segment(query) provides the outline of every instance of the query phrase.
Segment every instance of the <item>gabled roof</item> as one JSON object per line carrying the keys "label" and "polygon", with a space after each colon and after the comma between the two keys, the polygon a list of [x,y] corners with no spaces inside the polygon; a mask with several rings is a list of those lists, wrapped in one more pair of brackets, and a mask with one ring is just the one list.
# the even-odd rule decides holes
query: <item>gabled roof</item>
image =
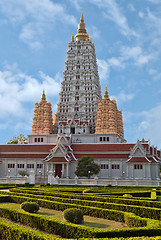
{"label": "gabled roof", "polygon": [[137,155],[142,156],[146,156],[146,150],[143,146],[139,140],[137,140],[136,144],[134,146],[131,150],[130,155],[133,156],[139,156]]}
{"label": "gabled roof", "polygon": [[149,162],[150,163],[151,162],[148,158],[143,156],[144,157],[130,157],[126,162],[130,163],[134,162],[138,163],[142,163],[147,162],[145,163]]}

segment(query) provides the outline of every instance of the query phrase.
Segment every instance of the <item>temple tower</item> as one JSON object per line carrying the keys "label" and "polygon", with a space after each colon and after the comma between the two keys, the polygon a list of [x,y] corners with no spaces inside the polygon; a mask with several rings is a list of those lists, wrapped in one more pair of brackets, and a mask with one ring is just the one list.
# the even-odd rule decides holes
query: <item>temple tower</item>
{"label": "temple tower", "polygon": [[73,33],[72,36],[71,41],[68,45],[67,56],[65,64],[65,68],[63,74],[63,79],[61,83],[61,90],[59,94],[59,101],[57,105],[57,110],[54,127],[56,133],[72,134],[81,133],[95,133],[95,125],[98,99],[101,99],[101,91],[98,73],[98,69],[97,64],[94,44],[87,33],[82,12],[78,29],[75,39]]}
{"label": "temple tower", "polygon": [[40,103],[37,103],[36,101],[35,105],[33,121],[32,130],[31,134],[49,134],[53,133],[53,123],[52,112],[52,108],[51,103],[46,101],[46,98],[44,90],[43,91],[43,92]]}
{"label": "temple tower", "polygon": [[97,117],[96,122],[96,128],[95,133],[98,134],[117,134],[123,138],[124,138],[124,133],[122,115],[122,111],[119,111],[117,108],[116,100],[110,100],[107,90],[107,86],[105,92],[103,99],[98,101]]}

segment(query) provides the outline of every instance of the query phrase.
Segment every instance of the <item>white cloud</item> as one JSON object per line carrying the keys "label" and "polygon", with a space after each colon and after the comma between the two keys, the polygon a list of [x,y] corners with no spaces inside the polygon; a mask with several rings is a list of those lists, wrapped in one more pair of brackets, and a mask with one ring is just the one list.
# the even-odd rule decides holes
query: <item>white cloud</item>
{"label": "white cloud", "polygon": [[128,4],[128,9],[133,12],[137,11],[136,10],[133,4],[129,3],[131,4]]}
{"label": "white cloud", "polygon": [[161,116],[161,104],[153,108],[148,111],[143,111],[145,112],[140,113],[140,115],[142,118],[142,119],[139,125],[138,132],[139,130],[139,135],[151,140],[152,143],[154,144],[158,144],[159,147],[161,147],[161,140],[160,136],[161,128],[161,120],[160,122]]}
{"label": "white cloud", "polygon": [[120,104],[121,104],[128,101],[133,100],[136,95],[132,93],[126,93],[123,91],[121,91],[118,95],[114,96],[110,96],[111,99],[116,99],[119,105]]}
{"label": "white cloud", "polygon": [[101,81],[107,80],[109,75],[109,65],[105,60],[101,59],[97,59],[98,67],[98,69],[100,80]]}
{"label": "white cloud", "polygon": [[140,11],[138,14],[138,15],[140,18],[144,18],[144,13]]}
{"label": "white cloud", "polygon": [[140,65],[147,64],[153,57],[153,55],[152,54],[148,54],[144,52],[143,51],[141,47],[139,46],[130,47],[126,46],[122,46],[121,49],[121,54],[125,62],[126,61],[132,59],[136,65]]}
{"label": "white cloud", "polygon": [[126,18],[123,14],[121,8],[119,8],[119,7],[115,0],[93,0],[90,2],[96,4],[99,8],[103,9],[103,11],[104,17],[105,17],[112,21],[116,24],[118,25],[120,31],[123,35],[130,36],[138,36],[136,32],[132,29],[129,26]]}
{"label": "white cloud", "polygon": [[88,31],[89,29],[88,33],[89,32],[91,37],[94,39],[101,37],[100,36],[100,31],[96,26],[93,26],[89,27]]}
{"label": "white cloud", "polygon": [[110,66],[120,67],[124,67],[124,65],[121,57],[115,58],[117,57],[113,57],[109,59],[108,58],[108,62]]}
{"label": "white cloud", "polygon": [[3,18],[7,19],[9,23],[20,26],[20,39],[33,48],[38,48],[42,47],[42,41],[40,40],[45,34],[47,29],[53,29],[56,22],[59,21],[65,24],[71,24],[75,26],[78,24],[74,16],[71,15],[66,12],[65,5],[59,3],[55,3],[50,0],[30,0],[24,1],[20,0],[14,1],[16,0],[8,0],[6,1],[0,0],[0,12],[4,15]]}
{"label": "white cloud", "polygon": [[40,71],[40,75],[39,80],[28,75],[22,72],[14,65],[15,66],[6,66],[6,68],[2,71],[0,71],[0,103],[1,101],[0,108],[0,117],[2,118],[12,116],[23,117],[26,115],[28,115],[27,110],[26,104],[33,103],[40,100],[42,92],[42,89],[45,88],[46,96],[47,94],[47,99],[58,95],[60,87],[60,80],[61,78],[59,72],[55,77],[55,79],[54,79],[47,75],[41,72]]}
{"label": "white cloud", "polygon": [[161,3],[160,0],[149,0],[149,2],[156,4],[160,4]]}

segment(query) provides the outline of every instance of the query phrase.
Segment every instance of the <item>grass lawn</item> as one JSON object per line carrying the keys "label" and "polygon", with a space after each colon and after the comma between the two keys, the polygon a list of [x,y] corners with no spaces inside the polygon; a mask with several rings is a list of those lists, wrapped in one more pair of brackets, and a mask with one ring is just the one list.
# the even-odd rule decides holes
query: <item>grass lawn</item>
{"label": "grass lawn", "polygon": [[[111,220],[101,218],[97,218],[84,215],[84,223],[79,225],[97,228],[110,229],[116,229],[125,228],[129,227],[124,223],[120,222],[118,222]],[[36,214],[42,215],[47,217],[51,217],[58,220],[65,221],[63,218],[63,212],[45,208],[40,208],[40,209]],[[12,203],[0,203],[0,206],[3,206],[7,208],[13,209],[20,210],[20,204]],[[25,211],[21,209],[22,213],[23,212]]]}

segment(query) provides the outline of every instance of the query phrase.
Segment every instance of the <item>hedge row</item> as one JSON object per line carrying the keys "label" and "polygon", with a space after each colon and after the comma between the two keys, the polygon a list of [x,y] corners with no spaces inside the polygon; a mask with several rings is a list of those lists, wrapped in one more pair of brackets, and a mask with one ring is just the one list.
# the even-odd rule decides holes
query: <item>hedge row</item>
{"label": "hedge row", "polygon": [[11,192],[24,193],[32,194],[37,195],[53,196],[57,197],[75,199],[87,200],[104,202],[119,203],[131,205],[137,205],[149,207],[154,207],[161,208],[161,202],[145,200],[128,199],[112,197],[113,196],[105,197],[94,196],[86,195],[78,195],[59,193],[52,193],[39,191],[27,190],[12,189]]}
{"label": "hedge row", "polygon": [[[13,202],[20,203],[28,201],[33,201],[38,203],[41,207],[45,207],[51,209],[60,210],[62,211],[68,208],[78,208],[82,210],[85,215],[95,216],[95,217],[108,219],[122,222],[126,222],[128,226],[133,227],[133,226],[137,227],[142,226],[147,226],[151,221],[154,222],[154,220],[149,219],[149,218],[145,219],[143,219],[131,213],[125,213],[121,211],[118,211],[109,209],[105,209],[94,207],[85,206],[76,204],[63,203],[50,201],[46,200],[25,197],[15,196],[10,196],[10,200],[9,201]],[[0,202],[3,202],[4,197],[2,195],[0,198]],[[148,222],[147,223],[147,219],[148,219]],[[156,226],[156,221],[155,224]]]}
{"label": "hedge row", "polygon": [[52,219],[52,218],[41,216],[37,214],[32,214],[24,212],[21,210],[12,210],[8,208],[1,206],[0,207],[0,216],[3,217],[10,219],[12,221],[19,222],[25,225],[42,230],[43,231],[54,234],[57,234],[63,237],[69,238],[73,238],[90,237],[102,238],[113,237],[121,237],[142,236],[153,236],[160,235],[161,233],[161,228],[155,228],[154,229],[154,225],[157,227],[159,226],[155,223],[159,223],[157,221],[153,220],[153,228],[146,227],[140,228],[123,229],[117,230],[97,230],[92,228],[81,226],[74,224],[64,222]]}
{"label": "hedge row", "polygon": [[15,223],[10,222],[3,220],[0,219],[0,239],[3,240],[15,240],[19,239],[28,240],[56,240],[61,239],[52,236],[48,234],[42,233],[35,230],[32,230],[21,226]]}
{"label": "hedge row", "polygon": [[[94,216],[99,217],[107,218],[103,211],[109,209],[116,210],[120,211],[131,212],[139,216],[144,217],[150,218],[158,220],[160,219],[161,211],[161,209],[155,208],[146,207],[121,204],[103,202],[85,201],[75,200],[77,199],[68,200],[64,201],[64,199],[57,199],[57,201],[52,201],[40,199],[31,198],[27,197],[15,196],[10,195],[14,201],[18,202],[19,203],[23,201],[36,201],[40,206],[49,208],[53,208],[57,210],[63,210],[67,208],[72,207],[81,208],[85,214]],[[65,202],[67,201],[72,201],[69,203]],[[91,210],[92,208],[92,212],[91,214]],[[64,203],[61,202],[65,201],[64,202]],[[22,200],[25,199],[27,200]]]}

